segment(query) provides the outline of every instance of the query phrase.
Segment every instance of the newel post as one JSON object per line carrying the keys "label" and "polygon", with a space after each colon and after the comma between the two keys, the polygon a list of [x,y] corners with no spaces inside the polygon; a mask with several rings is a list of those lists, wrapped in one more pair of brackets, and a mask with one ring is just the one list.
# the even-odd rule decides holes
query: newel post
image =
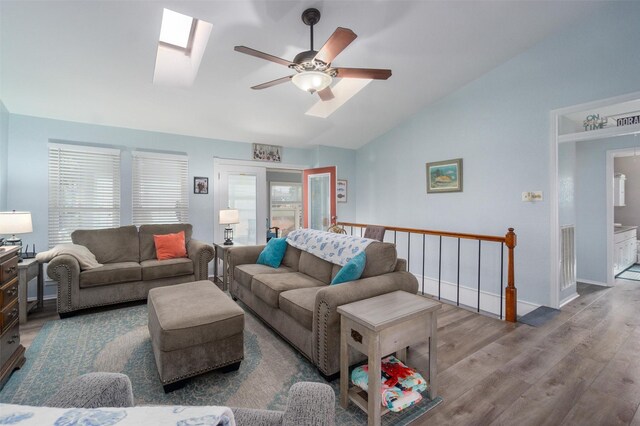
{"label": "newel post", "polygon": [[513,322],[517,322],[517,289],[515,288],[514,269],[514,249],[517,244],[517,237],[514,231],[514,228],[509,228],[505,238],[505,243],[508,248],[508,278],[507,287],[505,293],[506,314],[505,317],[506,321]]}

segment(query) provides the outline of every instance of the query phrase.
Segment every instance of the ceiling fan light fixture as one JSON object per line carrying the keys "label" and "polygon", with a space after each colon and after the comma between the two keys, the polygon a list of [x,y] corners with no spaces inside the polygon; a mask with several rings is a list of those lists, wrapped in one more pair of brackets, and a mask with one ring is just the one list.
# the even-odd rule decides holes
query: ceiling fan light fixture
{"label": "ceiling fan light fixture", "polygon": [[332,78],[330,75],[317,71],[303,71],[293,76],[292,80],[295,85],[302,90],[313,94],[314,93],[322,90],[329,86],[332,82]]}

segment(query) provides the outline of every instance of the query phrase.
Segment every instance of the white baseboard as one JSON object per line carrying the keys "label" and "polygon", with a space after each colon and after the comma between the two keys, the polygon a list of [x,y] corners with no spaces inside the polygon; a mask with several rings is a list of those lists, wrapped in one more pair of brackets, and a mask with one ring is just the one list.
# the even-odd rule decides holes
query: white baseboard
{"label": "white baseboard", "polygon": [[602,282],[598,281],[584,279],[578,278],[575,281],[587,284],[597,285],[600,286],[609,287],[607,283]]}
{"label": "white baseboard", "polygon": [[562,300],[559,305],[560,308],[574,300],[578,298],[579,296],[579,294],[577,293],[573,293],[573,294]]}
{"label": "white baseboard", "polygon": [[[500,295],[481,290],[480,293],[480,310],[497,315],[500,315]],[[478,299],[477,289],[472,288],[460,285],[460,304],[473,308],[477,307]],[[457,296],[457,284],[445,281],[440,281],[441,298],[450,301],[456,302]],[[438,280],[424,276],[424,292],[429,295],[438,296]],[[541,306],[527,301],[517,300],[517,315],[522,316]],[[422,276],[417,274],[412,274],[418,279],[419,283],[422,283]],[[503,317],[505,312],[505,300],[503,294]]]}

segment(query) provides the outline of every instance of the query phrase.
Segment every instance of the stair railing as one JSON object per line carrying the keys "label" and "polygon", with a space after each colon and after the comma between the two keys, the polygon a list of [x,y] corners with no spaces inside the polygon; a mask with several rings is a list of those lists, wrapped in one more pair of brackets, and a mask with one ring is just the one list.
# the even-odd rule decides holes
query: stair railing
{"label": "stair railing", "polygon": [[[442,293],[443,252],[442,247],[443,238],[457,239],[457,276],[455,301],[457,306],[461,306],[460,295],[461,240],[473,240],[478,241],[477,261],[477,300],[475,308],[477,312],[481,311],[481,274],[483,242],[488,243],[500,244],[499,250],[500,256],[499,266],[500,272],[499,318],[511,322],[517,322],[517,290],[515,286],[514,253],[517,242],[517,237],[513,228],[508,228],[508,232],[503,236],[498,236],[462,233],[388,226],[384,226],[387,232],[387,238],[393,231],[393,243],[397,245],[398,234],[407,234],[407,270],[411,272],[411,235],[422,235],[422,274],[420,275],[422,286],[422,294],[425,294],[425,278],[426,240],[427,236],[434,236],[438,238],[438,267],[437,294],[433,294],[440,300],[443,298]],[[373,224],[367,224],[344,222],[337,222],[337,226],[342,226],[350,235],[358,234],[362,236],[365,229]],[[504,287],[504,246],[507,246],[507,286]]]}

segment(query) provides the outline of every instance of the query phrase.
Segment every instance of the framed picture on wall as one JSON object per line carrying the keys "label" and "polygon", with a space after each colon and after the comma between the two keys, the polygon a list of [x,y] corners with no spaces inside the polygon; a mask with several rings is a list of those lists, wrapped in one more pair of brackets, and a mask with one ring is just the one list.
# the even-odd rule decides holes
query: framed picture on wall
{"label": "framed picture on wall", "polygon": [[194,194],[208,194],[208,177],[194,177]]}
{"label": "framed picture on wall", "polygon": [[461,192],[463,189],[463,177],[462,158],[450,160],[426,163],[426,171],[427,193],[456,192]]}
{"label": "framed picture on wall", "polygon": [[267,161],[272,162],[282,162],[282,147],[280,146],[253,143],[253,160]]}
{"label": "framed picture on wall", "polygon": [[348,181],[339,179],[337,181],[336,191],[337,201],[342,203],[346,203],[347,201],[347,195]]}

